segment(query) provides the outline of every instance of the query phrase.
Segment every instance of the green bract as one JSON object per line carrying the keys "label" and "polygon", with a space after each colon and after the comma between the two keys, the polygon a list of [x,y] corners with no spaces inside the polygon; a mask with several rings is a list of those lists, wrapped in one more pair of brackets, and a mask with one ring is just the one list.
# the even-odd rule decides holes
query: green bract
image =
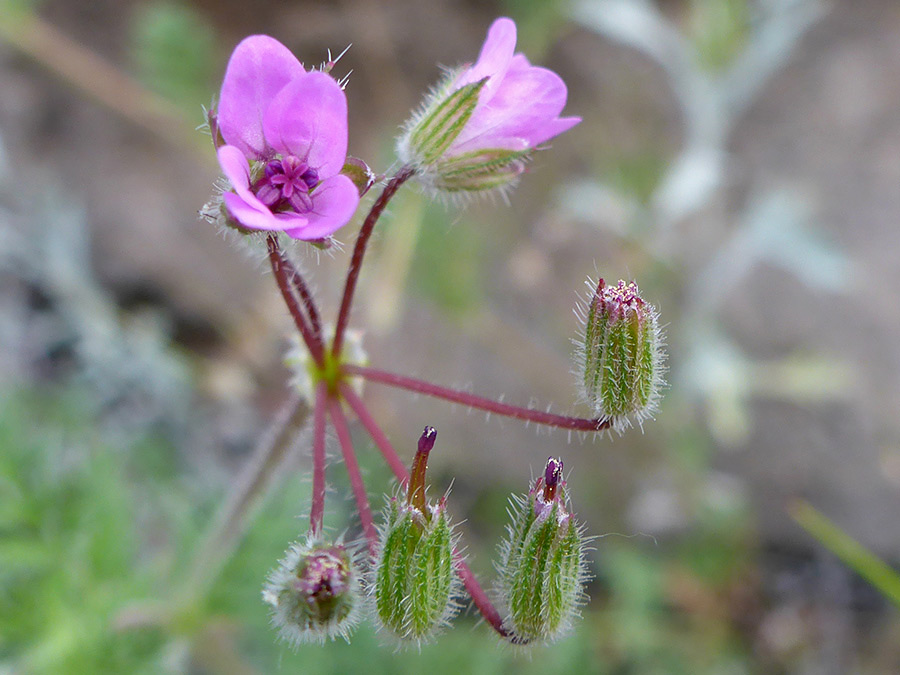
{"label": "green bract", "polygon": [[564,483],[561,479],[562,462],[550,458],[544,477],[538,478],[528,495],[512,497],[510,513],[513,519],[507,529],[508,537],[501,546],[498,566],[501,594],[507,606],[507,616],[504,624],[514,635],[513,641],[523,643],[555,640],[566,632],[584,599],[583,585],[586,578],[583,533],[571,515]]}
{"label": "green bract", "polygon": [[601,278],[583,313],[584,330],[577,354],[582,395],[593,408],[595,414],[608,422],[610,427],[620,432],[629,425],[632,416],[640,423],[654,412],[660,396],[664,358],[657,311],[641,298],[636,284],[620,281],[614,286],[607,286]]}
{"label": "green bract", "polygon": [[379,556],[376,564],[374,593],[377,616],[381,624],[400,639],[422,641],[428,639],[451,619],[457,608],[453,600],[457,576],[454,568],[451,529],[442,500],[435,506],[426,506],[424,511],[393,498],[386,508]]}
{"label": "green bract", "polygon": [[401,154],[407,155],[418,164],[426,165],[432,163],[441,157],[459,135],[472,115],[478,103],[480,93],[486,82],[486,78],[452,91],[449,82],[433,93],[421,111],[408,126],[407,132],[401,139]]}

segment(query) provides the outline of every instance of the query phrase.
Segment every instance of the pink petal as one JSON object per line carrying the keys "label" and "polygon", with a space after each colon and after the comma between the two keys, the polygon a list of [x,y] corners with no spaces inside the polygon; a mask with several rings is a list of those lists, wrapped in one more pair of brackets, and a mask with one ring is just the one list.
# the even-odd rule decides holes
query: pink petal
{"label": "pink petal", "polygon": [[486,77],[490,78],[481,93],[481,100],[489,100],[504,78],[512,60],[517,38],[516,27],[515,23],[509,18],[497,18],[490,27],[476,63],[463,73],[454,84],[455,89],[479,81]]}
{"label": "pink petal", "polygon": [[217,156],[221,168],[237,194],[243,202],[256,211],[269,212],[268,208],[250,191],[250,178],[249,165],[247,159],[238,147],[227,145],[218,149]]}
{"label": "pink petal", "polygon": [[527,59],[517,54],[503,81],[490,100],[480,104],[451,149],[453,153],[484,147],[500,147],[515,148],[517,144],[532,148],[578,123],[579,118],[568,118],[564,121],[556,119],[566,104],[567,90],[561,78],[550,70],[528,65]]}
{"label": "pink petal", "polygon": [[248,157],[257,159],[262,157],[266,151],[263,123],[265,112],[275,95],[289,82],[305,73],[303,66],[285,46],[269,36],[256,35],[244,39],[235,49],[229,61],[224,78],[218,105],[218,124],[226,143],[237,147]]}
{"label": "pink petal", "polygon": [[329,236],[349,221],[355,213],[359,200],[358,190],[352,181],[346,176],[339,174],[321,182],[311,195],[313,202],[313,210],[304,214],[308,220],[308,224],[295,229],[284,228],[286,233],[293,238],[308,240],[320,239]]}
{"label": "pink petal", "polygon": [[532,145],[536,146],[549,140],[554,137],[567,131],[581,122],[583,118],[575,116],[575,117],[558,118],[549,122],[544,128],[543,134],[537,134],[533,136]]}
{"label": "pink petal", "polygon": [[339,173],[345,161],[347,149],[347,104],[344,92],[333,78],[321,72],[314,71],[294,80],[282,89],[271,103],[264,118],[265,138],[275,150],[283,154],[293,154],[304,160],[323,177],[329,177]]}
{"label": "pink petal", "polygon": [[227,192],[223,193],[223,199],[230,215],[244,227],[251,229],[272,230],[280,230],[281,226],[272,213],[250,190],[249,185],[250,178],[248,161],[239,148],[228,145],[219,148],[217,155],[221,167],[225,175],[236,192]]}
{"label": "pink petal", "polygon": [[284,226],[269,209],[261,212],[246,202],[237,194],[229,192],[223,195],[224,201],[230,215],[245,228],[257,230],[283,230]]}

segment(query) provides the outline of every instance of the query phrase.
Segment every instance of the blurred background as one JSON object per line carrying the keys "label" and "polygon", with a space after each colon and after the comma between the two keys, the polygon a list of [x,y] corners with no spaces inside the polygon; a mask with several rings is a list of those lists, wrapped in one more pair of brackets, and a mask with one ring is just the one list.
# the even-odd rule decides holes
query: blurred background
{"label": "blurred background", "polygon": [[[365,672],[820,673],[900,673],[900,581],[887,565],[900,563],[900,188],[900,6],[892,0],[593,0],[256,2],[4,0],[0,3],[0,673],[172,673]],[[520,51],[560,74],[570,87],[567,112],[585,121],[537,156],[508,203],[478,202],[463,210],[430,202],[413,187],[396,199],[373,241],[353,317],[374,365],[493,397],[580,415],[570,357],[577,326],[572,310],[587,277],[635,279],[666,323],[670,382],[656,420],[616,438],[571,438],[370,384],[365,398],[406,460],[424,424],[440,431],[431,474],[437,489],[453,484],[451,503],[475,571],[487,582],[510,492],[522,492],[550,453],[564,458],[576,513],[593,536],[591,600],[571,638],[525,655],[503,646],[467,611],[436,644],[402,652],[364,625],[351,641],[292,650],[276,641],[259,593],[267,571],[305,527],[308,451],[303,435],[243,541],[202,598],[182,603],[176,591],[217,505],[288,394],[283,358],[291,325],[259,248],[239,245],[196,216],[219,174],[209,138],[199,131],[232,49],[246,34],[267,33],[282,41],[310,68],[353,44],[334,72],[349,74],[350,153],[386,173],[399,127],[445,67],[475,59],[487,28],[498,14],[518,21]],[[327,314],[334,314],[359,217],[339,234],[344,251],[320,254],[296,247]],[[358,532],[344,473],[335,462],[327,519],[334,532]],[[375,506],[393,484],[364,433],[353,430]]]}

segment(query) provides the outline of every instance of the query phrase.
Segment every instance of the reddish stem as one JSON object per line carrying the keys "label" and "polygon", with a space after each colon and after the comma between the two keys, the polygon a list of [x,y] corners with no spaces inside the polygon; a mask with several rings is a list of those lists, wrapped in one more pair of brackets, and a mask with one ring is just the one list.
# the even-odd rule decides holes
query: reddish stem
{"label": "reddish stem", "polygon": [[408,484],[409,476],[405,465],[385,434],[378,425],[365,404],[349,384],[342,382],[339,386],[339,393],[352,409],[372,439],[378,447],[387,463],[401,484],[405,489]]}
{"label": "reddish stem", "polygon": [[337,398],[328,397],[328,407],[330,416],[342,449],[344,463],[346,466],[352,489],[354,493],[361,522],[368,544],[370,555],[375,556],[378,542],[378,537],[368,499],[366,490],[352,444],[351,438],[345,416],[341,408],[340,402]]}
{"label": "reddish stem", "polygon": [[565,429],[580,431],[600,431],[609,428],[610,422],[601,418],[590,419],[559,415],[508,404],[474,395],[470,393],[452,389],[414,378],[364,366],[346,365],[344,369],[345,374],[360,376],[370,381],[397,387],[512,418]]}
{"label": "reddish stem", "polygon": [[326,383],[320,381],[316,387],[315,393],[313,439],[313,479],[312,502],[310,514],[310,530],[313,535],[320,535],[323,530],[325,495],[326,490],[325,477],[326,412],[327,388]]}
{"label": "reddish stem", "polygon": [[281,263],[294,286],[297,290],[303,302],[309,316],[313,335],[322,343],[322,332],[320,316],[312,294],[303,277],[290,260],[282,254],[281,256]]}
{"label": "reddish stem", "polygon": [[316,363],[321,366],[324,360],[324,352],[322,343],[313,333],[305,318],[294,294],[277,240],[275,235],[270,234],[267,239],[269,258],[275,278],[284,300],[305,343]]}
{"label": "reddish stem", "polygon": [[337,357],[341,352],[344,335],[348,322],[354,294],[367,245],[377,222],[389,201],[403,184],[416,173],[412,167],[403,166],[390,180],[372,206],[361,228],[357,238],[349,267],[335,330],[334,340],[332,346],[332,353]]}
{"label": "reddish stem", "polygon": [[485,620],[500,636],[513,642],[521,644],[523,640],[507,630],[503,625],[503,621],[498,611],[486,594],[471,569],[455,548],[454,555],[456,559],[458,572],[474,604]]}

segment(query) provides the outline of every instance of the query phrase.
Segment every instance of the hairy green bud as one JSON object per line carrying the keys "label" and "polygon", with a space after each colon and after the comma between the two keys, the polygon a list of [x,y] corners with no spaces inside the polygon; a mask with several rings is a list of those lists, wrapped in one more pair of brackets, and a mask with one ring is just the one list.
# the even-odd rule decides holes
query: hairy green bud
{"label": "hairy green bud", "polygon": [[617,285],[608,286],[601,278],[581,313],[583,331],[576,353],[579,381],[583,397],[592,407],[596,415],[609,422],[611,428],[621,433],[635,419],[639,424],[652,415],[657,407],[663,382],[664,358],[657,310],[641,298],[636,284],[619,281]]}
{"label": "hairy green bud", "polygon": [[360,620],[363,601],[357,569],[346,548],[341,543],[329,543],[312,536],[306,542],[293,544],[278,565],[270,574],[263,591],[263,600],[272,607],[272,622],[283,639],[295,645],[306,642],[324,642],[325,638],[347,637]]}
{"label": "hairy green bud", "polygon": [[420,441],[405,500],[394,498],[390,500],[385,511],[385,521],[381,529],[380,544],[375,566],[373,591],[377,618],[381,625],[402,640],[426,641],[447,624],[458,609],[453,599],[459,582],[454,563],[452,529],[446,513],[446,496],[433,506],[426,501],[424,478],[428,452],[433,447],[436,431],[428,426]]}
{"label": "hairy green bud", "polygon": [[504,624],[520,643],[556,640],[567,631],[585,598],[583,586],[587,577],[583,529],[575,523],[571,512],[560,460],[549,457],[544,476],[538,478],[527,495],[512,497],[510,513],[512,521],[507,530],[507,538],[501,545],[498,565],[500,593],[508,609]]}

